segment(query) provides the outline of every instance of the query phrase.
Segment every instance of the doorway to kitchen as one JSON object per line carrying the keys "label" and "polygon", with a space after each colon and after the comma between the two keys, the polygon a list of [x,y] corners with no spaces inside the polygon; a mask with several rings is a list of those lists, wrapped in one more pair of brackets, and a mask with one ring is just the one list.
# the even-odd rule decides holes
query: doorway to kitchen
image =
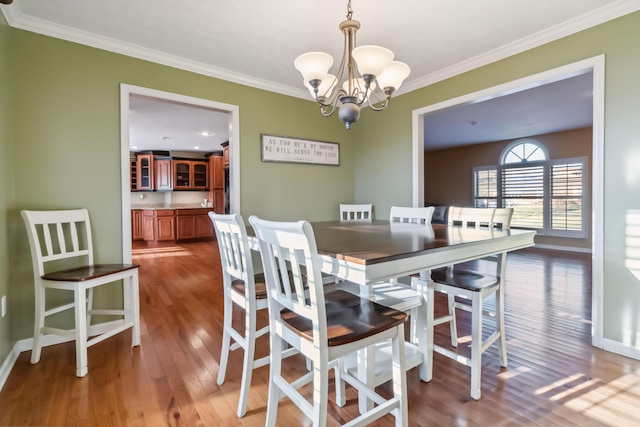
{"label": "doorway to kitchen", "polygon": [[133,112],[131,108],[133,98],[142,97],[169,103],[174,103],[201,109],[207,109],[222,113],[226,118],[226,131],[228,131],[228,138],[229,162],[227,179],[228,183],[228,194],[229,212],[240,212],[239,179],[240,174],[239,125],[239,106],[221,103],[215,101],[125,84],[121,84],[120,92],[121,98],[121,190],[122,200],[122,236],[123,258],[124,262],[131,262],[132,252],[131,195],[130,159],[131,143],[131,124]]}

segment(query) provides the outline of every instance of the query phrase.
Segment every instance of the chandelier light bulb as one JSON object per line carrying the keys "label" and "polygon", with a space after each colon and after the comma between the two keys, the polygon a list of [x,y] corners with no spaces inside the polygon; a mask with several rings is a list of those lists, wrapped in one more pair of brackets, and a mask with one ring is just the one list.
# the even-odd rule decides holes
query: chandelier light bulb
{"label": "chandelier light bulb", "polygon": [[297,57],[294,63],[294,67],[303,75],[304,81],[309,82],[316,80],[323,81],[326,77],[330,68],[333,64],[333,59],[329,54],[322,52],[308,52]]}
{"label": "chandelier light bulb", "polygon": [[383,47],[371,45],[363,45],[353,49],[352,55],[357,64],[358,70],[361,75],[368,75],[379,76],[385,68],[394,58],[393,52]]}
{"label": "chandelier light bulb", "polygon": [[377,78],[378,85],[383,89],[389,88],[393,88],[394,91],[398,89],[406,78],[410,73],[410,67],[402,62],[394,61],[387,65],[381,74]]}

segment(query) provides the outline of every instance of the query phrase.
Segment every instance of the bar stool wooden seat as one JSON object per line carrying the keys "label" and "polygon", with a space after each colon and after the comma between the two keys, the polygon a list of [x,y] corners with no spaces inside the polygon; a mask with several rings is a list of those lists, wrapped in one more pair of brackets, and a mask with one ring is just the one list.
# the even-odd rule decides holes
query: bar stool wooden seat
{"label": "bar stool wooden seat", "polygon": [[[340,379],[355,387],[376,404],[373,409],[351,420],[347,425],[364,426],[389,413],[395,415],[395,426],[406,426],[408,422],[404,349],[404,329],[405,313],[385,307],[345,291],[337,290],[325,293],[323,288],[319,257],[312,228],[307,221],[289,222],[268,221],[252,216],[249,220],[253,227],[259,243],[267,287],[270,322],[271,353],[270,378],[266,426],[275,426],[279,399],[288,396],[316,426],[326,426],[328,402],[328,374],[331,367],[340,359],[351,353],[388,340],[392,341],[393,398],[386,399],[345,371],[339,371]],[[313,370],[290,382],[282,374],[282,354],[283,342],[290,344],[311,360]],[[297,389],[313,381],[313,396],[311,403]]]}
{"label": "bar stool wooden seat", "polygon": [[[26,226],[32,257],[35,291],[35,312],[33,346],[31,358],[31,364],[39,363],[44,334],[52,334],[74,339],[76,346],[76,376],[83,377],[88,373],[88,347],[127,329],[132,329],[132,347],[140,345],[140,332],[138,278],[138,264],[94,264],[92,235],[88,211],[84,209],[72,210],[20,211]],[[108,309],[93,309],[93,291],[96,287],[121,281],[123,302],[122,308]],[[74,310],[74,328],[69,330],[44,325],[47,317],[68,310]],[[56,289],[72,292],[73,301],[52,306],[50,302],[60,300],[51,298],[47,304],[47,289]],[[116,316],[120,319],[92,324],[93,315]]]}

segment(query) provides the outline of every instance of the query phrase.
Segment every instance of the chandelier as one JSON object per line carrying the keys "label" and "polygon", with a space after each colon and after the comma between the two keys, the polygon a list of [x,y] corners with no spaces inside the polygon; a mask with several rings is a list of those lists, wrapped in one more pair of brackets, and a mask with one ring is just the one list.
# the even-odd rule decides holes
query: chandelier
{"label": "chandelier", "polygon": [[365,104],[378,112],[388,107],[391,97],[411,71],[408,65],[394,60],[394,53],[383,47],[371,45],[356,46],[356,33],[360,26],[359,22],[351,19],[353,12],[350,0],[348,2],[346,20],[340,23],[339,28],[344,33],[344,47],[342,59],[336,75],[327,73],[333,64],[333,59],[329,54],[322,52],[308,52],[297,57],[294,63],[295,68],[303,75],[304,84],[309,90],[312,97],[319,103],[322,116],[332,116],[339,102],[338,116],[348,129],[359,119],[361,106]]}

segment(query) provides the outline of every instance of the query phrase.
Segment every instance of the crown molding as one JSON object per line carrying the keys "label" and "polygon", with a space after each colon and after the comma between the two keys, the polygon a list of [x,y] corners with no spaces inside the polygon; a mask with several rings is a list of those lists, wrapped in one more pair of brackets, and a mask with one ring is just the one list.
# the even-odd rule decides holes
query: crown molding
{"label": "crown molding", "polygon": [[[268,91],[303,99],[310,100],[307,90],[303,87],[293,87],[220,68],[207,64],[90,33],[85,31],[27,16],[22,13],[18,2],[1,7],[9,26],[16,28],[144,60]],[[609,5],[567,21],[561,24],[468,59],[406,83],[396,92],[396,96],[416,90],[539,46],[628,14],[640,10],[640,0],[619,0]]]}
{"label": "crown molding", "polygon": [[100,49],[200,74],[240,84],[286,95],[303,98],[307,90],[280,84],[220,68],[207,64],[117,40],[70,27],[35,18],[22,14],[19,8],[18,2],[2,9],[8,23],[12,27],[56,38]]}
{"label": "crown molding", "polygon": [[640,10],[640,0],[621,0],[591,12],[572,19],[563,23],[487,52],[468,59],[452,66],[447,67],[420,78],[413,80],[400,88],[396,94],[407,93],[464,73],[525,51],[548,43],[609,21],[634,12]]}

